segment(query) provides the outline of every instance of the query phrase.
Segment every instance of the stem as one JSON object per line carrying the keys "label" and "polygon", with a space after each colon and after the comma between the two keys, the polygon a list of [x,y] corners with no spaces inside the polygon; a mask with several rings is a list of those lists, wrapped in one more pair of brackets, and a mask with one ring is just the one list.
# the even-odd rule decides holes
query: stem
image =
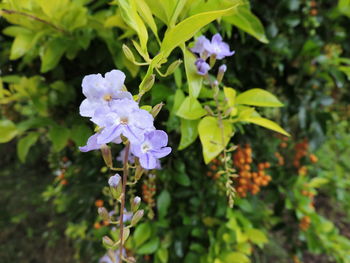
{"label": "stem", "polygon": [[30,14],[25,13],[20,11],[11,10],[7,9],[1,9],[1,11],[7,14],[16,14],[24,16],[40,22],[48,25],[52,27],[58,31],[64,33],[68,33],[68,32],[61,28],[60,28],[53,24],[45,20]]}
{"label": "stem", "polygon": [[120,217],[120,245],[119,258],[119,262],[122,263],[123,240],[123,233],[124,227],[123,220],[125,204],[126,185],[128,173],[128,158],[129,154],[130,146],[129,142],[127,142],[125,148],[125,152],[123,166],[123,171],[122,190],[121,206]]}

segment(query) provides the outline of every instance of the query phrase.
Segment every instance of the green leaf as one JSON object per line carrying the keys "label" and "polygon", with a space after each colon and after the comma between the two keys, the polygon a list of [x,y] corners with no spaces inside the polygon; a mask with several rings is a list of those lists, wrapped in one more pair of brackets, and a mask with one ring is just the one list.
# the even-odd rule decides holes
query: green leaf
{"label": "green leaf", "polygon": [[29,32],[27,33],[22,33],[17,35],[14,40],[11,47],[10,58],[12,60],[18,59],[19,58],[24,55],[25,55],[25,53],[29,51],[32,45],[32,41],[34,36],[34,34]]}
{"label": "green leaf", "polygon": [[174,180],[179,184],[185,186],[189,186],[191,183],[190,179],[185,172],[178,172],[180,173],[175,173],[174,176]]}
{"label": "green leaf", "polygon": [[151,226],[149,222],[145,222],[147,223],[143,223],[137,226],[133,235],[133,238],[135,242],[135,247],[139,247],[141,245],[150,238],[151,234]]}
{"label": "green leaf", "polygon": [[77,146],[82,146],[86,144],[87,140],[92,134],[92,133],[91,129],[87,126],[83,124],[81,125],[74,125],[72,128],[71,133],[71,137]]}
{"label": "green leaf", "polygon": [[233,88],[225,87],[224,86],[224,91],[225,97],[227,100],[228,106],[231,107],[235,105],[236,93],[236,92]]}
{"label": "green leaf", "polygon": [[8,120],[0,120],[0,143],[5,143],[11,140],[16,136],[18,132],[16,126],[12,121]]}
{"label": "green leaf", "polygon": [[179,150],[183,150],[194,142],[198,136],[198,128],[199,120],[191,120],[181,119],[181,137],[180,144],[178,148]]}
{"label": "green leaf", "polygon": [[318,188],[325,184],[326,184],[330,181],[329,180],[325,178],[316,177],[312,179],[311,180],[308,184],[310,187],[314,188]]}
{"label": "green leaf", "polygon": [[147,29],[140,16],[138,15],[137,10],[137,6],[136,1],[138,0],[119,0],[118,3],[120,7],[122,18],[124,19],[125,23],[129,25],[137,34],[139,38],[142,51],[145,52],[147,51],[147,47],[148,35]]}
{"label": "green leaf", "polygon": [[183,91],[181,89],[177,89],[175,93],[174,99],[174,103],[172,109],[172,113],[176,113],[182,104],[185,99],[185,95]]}
{"label": "green leaf", "polygon": [[175,26],[167,30],[162,43],[160,52],[164,54],[166,58],[170,54],[173,49],[193,37],[196,32],[200,30],[200,29],[214,20],[219,18],[225,15],[233,14],[237,9],[238,4],[227,9],[214,11],[205,12],[194,15],[184,20]]}
{"label": "green leaf", "polygon": [[250,261],[250,260],[245,254],[238,252],[228,252],[221,256],[220,259],[222,263],[249,263]]}
{"label": "green leaf", "polygon": [[272,121],[265,118],[259,117],[248,117],[240,120],[243,121],[253,123],[258,125],[272,130],[280,133],[287,136],[289,136],[291,135],[287,132],[276,123]]}
{"label": "green leaf", "polygon": [[159,248],[161,249],[158,249],[156,254],[159,259],[161,262],[162,263],[166,263],[168,262],[169,254],[168,249],[164,248]]}
{"label": "green leaf", "polygon": [[247,230],[245,234],[249,237],[247,238],[252,241],[254,243],[258,245],[262,245],[268,242],[268,240],[266,236],[263,231],[256,229],[252,228]]}
{"label": "green leaf", "polygon": [[184,57],[184,61],[186,73],[187,81],[189,89],[189,93],[191,97],[197,98],[200,92],[202,87],[203,77],[197,73],[197,69],[195,65],[196,57],[196,56],[185,47],[183,45],[182,49]]}
{"label": "green leaf", "polygon": [[232,126],[230,122],[226,120],[222,120],[222,128],[219,126],[218,119],[214,117],[204,117],[200,122],[198,128],[199,136],[202,144],[203,152],[204,159],[206,164],[207,164],[218,155],[222,152],[230,140],[232,135]]}
{"label": "green leaf", "polygon": [[25,163],[26,157],[27,155],[31,146],[36,143],[40,135],[39,133],[35,132],[31,132],[26,136],[20,139],[17,144],[17,154],[21,162]]}
{"label": "green leaf", "polygon": [[137,250],[137,254],[152,254],[158,249],[159,245],[159,238],[157,237],[155,237],[143,245]]}
{"label": "green leaf", "polygon": [[53,144],[53,150],[57,152],[61,150],[65,147],[69,137],[70,133],[70,131],[66,128],[58,126],[55,125],[54,127],[53,125],[49,131],[49,137]]}
{"label": "green leaf", "polygon": [[50,40],[49,40],[45,46],[44,51],[41,55],[41,66],[40,71],[43,73],[47,72],[51,70],[56,67],[65,51],[67,46],[64,40],[60,38],[54,38]]}
{"label": "green leaf", "polygon": [[203,108],[200,103],[196,98],[190,97],[186,97],[185,100],[184,100],[176,113],[176,115],[182,118],[190,120],[195,120],[200,118],[206,114],[206,112]]}
{"label": "green leaf", "polygon": [[241,104],[257,106],[266,107],[280,107],[284,105],[274,96],[274,95],[269,92],[265,90],[256,88],[257,89],[252,89],[244,92],[238,95],[236,99],[236,104]]}
{"label": "green leaf", "polygon": [[338,8],[341,13],[349,17],[350,17],[350,0],[339,0],[338,4]]}
{"label": "green leaf", "polygon": [[171,197],[168,191],[167,190],[163,190],[159,196],[158,195],[157,202],[157,207],[158,213],[160,218],[164,218],[166,215],[171,202]]}
{"label": "green leaf", "polygon": [[265,34],[265,31],[263,26],[259,19],[252,13],[247,5],[237,6],[237,12],[233,15],[225,17],[224,20],[225,21],[236,26],[254,37],[260,41],[264,43],[268,43],[269,42]]}
{"label": "green leaf", "polygon": [[136,0],[137,9],[142,18],[145,22],[150,28],[156,37],[158,39],[159,39],[158,34],[157,27],[155,22],[151,11],[145,0]]}

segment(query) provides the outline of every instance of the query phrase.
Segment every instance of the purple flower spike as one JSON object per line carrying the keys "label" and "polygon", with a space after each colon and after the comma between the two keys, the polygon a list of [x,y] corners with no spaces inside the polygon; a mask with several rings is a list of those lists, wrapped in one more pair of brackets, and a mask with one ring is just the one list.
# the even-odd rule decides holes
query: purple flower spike
{"label": "purple flower spike", "polygon": [[210,65],[207,63],[206,63],[204,59],[200,58],[196,60],[195,64],[197,68],[197,73],[204,76],[205,75],[207,74],[210,68]]}
{"label": "purple flower spike", "polygon": [[222,41],[222,37],[221,36],[219,33],[216,33],[212,38],[211,42],[206,42],[204,45],[205,50],[207,51],[210,56],[214,55],[216,58],[217,59],[222,59],[228,56],[232,56],[235,52],[236,51],[230,51],[229,45],[226,43]]}
{"label": "purple flower spike", "polygon": [[139,157],[141,166],[146,169],[155,169],[157,166],[157,159],[164,157],[171,152],[171,148],[166,146],[168,142],[168,135],[163,131],[159,130],[155,130],[145,134],[144,141],[140,144],[131,146],[132,151],[135,156]]}
{"label": "purple flower spike", "polygon": [[111,101],[118,99],[127,98],[132,99],[132,96],[129,92],[123,91],[123,87],[125,78],[125,74],[119,70],[113,70],[107,73],[106,73],[104,78],[101,74],[93,74],[85,76],[82,82],[83,93],[87,98],[80,104],[80,115],[86,117],[93,117],[96,109],[103,107],[108,107]]}

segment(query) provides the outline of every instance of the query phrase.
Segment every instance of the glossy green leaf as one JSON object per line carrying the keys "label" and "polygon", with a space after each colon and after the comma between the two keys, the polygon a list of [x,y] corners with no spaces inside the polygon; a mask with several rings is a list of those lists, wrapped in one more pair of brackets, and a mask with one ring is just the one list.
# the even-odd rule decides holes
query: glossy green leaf
{"label": "glossy green leaf", "polygon": [[12,121],[8,120],[0,120],[0,143],[4,143],[7,142],[11,140],[16,136],[18,132],[16,126]]}
{"label": "glossy green leaf", "polygon": [[172,113],[176,113],[182,104],[185,99],[185,95],[183,91],[181,89],[177,89],[175,93],[174,100],[173,108],[172,109]]}
{"label": "glossy green leaf", "polygon": [[158,214],[160,218],[164,218],[166,215],[171,202],[171,197],[168,191],[167,190],[163,190],[160,194],[157,199],[157,206]]}
{"label": "glossy green leaf", "polygon": [[145,0],[150,8],[153,14],[161,20],[166,24],[168,24],[168,16],[166,10],[165,11],[166,7],[164,5],[164,1],[154,0]]}
{"label": "glossy green leaf", "polygon": [[20,139],[17,144],[17,154],[21,162],[25,162],[27,155],[31,146],[35,144],[38,139],[40,135],[40,134],[35,132],[31,132],[26,136]]}
{"label": "glossy green leaf", "polygon": [[258,125],[269,129],[280,133],[287,136],[289,136],[291,135],[287,132],[276,123],[268,119],[260,117],[248,117],[241,120],[243,121],[253,123]]}
{"label": "glossy green leaf", "polygon": [[219,126],[218,119],[214,117],[204,117],[200,122],[198,128],[199,135],[201,142],[203,150],[203,154],[206,165],[207,164],[224,150],[226,146],[230,140],[233,132],[231,123],[229,121],[225,120],[222,121],[222,127]]}
{"label": "glossy green leaf", "polygon": [[339,0],[338,4],[338,8],[341,13],[349,17],[350,17],[350,0]]}
{"label": "glossy green leaf", "polygon": [[169,254],[168,249],[164,248],[159,248],[161,249],[158,249],[156,254],[159,259],[161,263],[166,263],[168,262]]}
{"label": "glossy green leaf", "polygon": [[246,234],[249,240],[254,243],[258,245],[260,245],[264,244],[268,242],[268,240],[265,234],[265,233],[260,230],[252,228],[248,229],[247,228]]}
{"label": "glossy green leaf", "polygon": [[160,242],[158,237],[154,237],[149,241],[141,246],[137,251],[137,254],[151,254],[155,252],[158,249],[159,245]]}
{"label": "glossy green leaf", "polygon": [[224,88],[224,94],[227,101],[229,107],[231,107],[235,105],[236,96],[236,92],[233,88],[225,87]]}
{"label": "glossy green leaf", "polygon": [[314,177],[316,178],[311,179],[311,181],[307,184],[312,188],[318,188],[325,184],[326,184],[330,181],[326,178]]}
{"label": "glossy green leaf", "polygon": [[161,51],[166,57],[170,54],[173,49],[193,37],[196,32],[206,25],[215,20],[225,15],[233,14],[237,9],[238,4],[227,9],[214,11],[205,12],[198,14],[192,16],[184,20],[175,26],[166,31],[161,47]]}
{"label": "glossy green leaf", "polygon": [[229,253],[225,253],[221,256],[220,257],[221,262],[224,263],[249,263],[250,261],[250,260],[245,254],[238,252],[227,252]]}
{"label": "glossy green leaf", "polygon": [[186,97],[184,101],[183,101],[176,114],[178,116],[185,119],[190,120],[195,120],[200,118],[206,114],[206,112],[198,100],[192,97]]}
{"label": "glossy green leaf", "polygon": [[146,241],[150,238],[152,230],[149,222],[138,224],[133,235],[133,239],[135,243],[135,247],[139,247],[140,246]]}
{"label": "glossy green leaf", "polygon": [[182,172],[176,173],[174,175],[174,180],[179,184],[183,186],[189,186],[191,183],[191,181],[187,174],[186,175],[185,171],[180,171]]}
{"label": "glossy green leaf", "polygon": [[124,19],[125,23],[129,25],[137,34],[139,38],[142,51],[146,52],[147,48],[148,34],[147,29],[144,23],[138,13],[137,10],[136,0],[119,0],[118,3],[120,7],[122,18]]}
{"label": "glossy green leaf", "polygon": [[140,15],[145,22],[150,28],[158,40],[158,32],[157,27],[155,22],[151,11],[145,0],[136,0],[137,9]]}
{"label": "glossy green leaf", "polygon": [[50,130],[49,131],[49,137],[53,144],[53,150],[57,152],[61,150],[66,146],[70,133],[70,132],[67,128],[59,126],[52,126]]}
{"label": "glossy green leaf", "polygon": [[269,42],[265,34],[265,31],[263,26],[259,19],[252,13],[247,5],[242,5],[237,8],[237,12],[233,15],[225,17],[224,20],[233,25],[237,26],[237,27],[251,35],[260,41],[264,43],[268,43]]}
{"label": "glossy green leaf", "polygon": [[197,98],[200,92],[202,87],[203,77],[197,73],[197,69],[195,65],[196,57],[196,56],[185,47],[183,45],[182,49],[184,57],[184,61],[187,80],[188,85],[189,89],[189,93],[191,97]]}
{"label": "glossy green leaf", "polygon": [[13,60],[17,59],[26,54],[30,49],[32,45],[32,42],[34,34],[29,32],[27,33],[22,33],[17,35],[14,40],[11,47],[10,58],[12,60]]}
{"label": "glossy green leaf", "polygon": [[194,142],[198,136],[198,128],[199,120],[191,120],[181,119],[181,138],[180,143],[178,148],[179,150],[183,150]]}
{"label": "glossy green leaf", "polygon": [[188,1],[189,0],[177,0],[179,1],[175,1],[176,5],[175,7],[169,23],[171,26],[175,25],[178,18],[178,17],[183,9],[185,5]]}
{"label": "glossy green leaf", "polygon": [[284,105],[274,96],[274,95],[269,92],[265,90],[256,88],[257,89],[252,89],[244,92],[240,94],[236,97],[236,104],[240,104],[256,106],[267,107],[280,107]]}
{"label": "glossy green leaf", "polygon": [[63,39],[59,38],[54,38],[47,42],[48,43],[44,46],[44,50],[41,56],[41,66],[40,71],[43,73],[47,72],[51,70],[56,67],[59,62],[65,51],[67,46],[65,41]]}

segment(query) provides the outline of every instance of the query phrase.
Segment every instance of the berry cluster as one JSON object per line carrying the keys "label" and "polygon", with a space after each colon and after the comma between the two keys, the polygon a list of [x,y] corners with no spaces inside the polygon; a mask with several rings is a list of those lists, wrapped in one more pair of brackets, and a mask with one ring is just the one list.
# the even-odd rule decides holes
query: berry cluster
{"label": "berry cluster", "polygon": [[254,195],[260,192],[261,186],[267,186],[271,180],[271,176],[266,174],[265,169],[271,168],[269,162],[262,162],[257,165],[258,171],[254,172],[252,169],[251,165],[253,161],[252,158],[252,148],[248,144],[243,147],[239,146],[233,156],[233,161],[235,166],[238,170],[239,175],[237,179],[237,191],[240,197],[246,197],[248,192]]}
{"label": "berry cluster", "polygon": [[210,177],[216,180],[217,179],[220,177],[220,172],[219,174],[218,169],[222,163],[218,158],[214,158],[216,159],[213,159],[209,167],[209,172],[208,170],[206,174],[209,178]]}
{"label": "berry cluster", "polygon": [[304,216],[301,220],[299,224],[299,228],[303,231],[305,231],[309,228],[311,221],[310,217],[308,216]]}
{"label": "berry cluster", "polygon": [[145,180],[144,181],[142,187],[142,198],[146,204],[147,204],[151,215],[153,210],[152,209],[155,205],[155,201],[154,197],[156,193],[156,184],[155,180],[156,178],[154,174],[149,174],[147,179]]}

